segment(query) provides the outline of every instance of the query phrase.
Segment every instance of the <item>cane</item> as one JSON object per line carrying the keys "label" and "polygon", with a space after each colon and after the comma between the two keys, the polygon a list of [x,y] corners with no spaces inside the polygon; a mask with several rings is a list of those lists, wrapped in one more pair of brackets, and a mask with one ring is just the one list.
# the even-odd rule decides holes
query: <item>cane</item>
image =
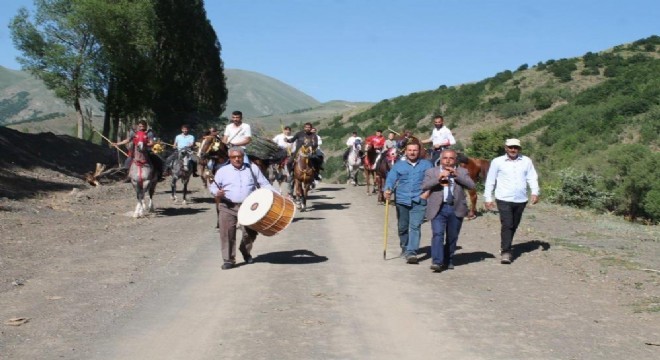
{"label": "cane", "polygon": [[117,149],[117,150],[123,154],[128,157],[128,154],[120,149],[117,145],[114,145],[112,141],[99,132],[95,129],[92,130],[97,133],[99,135],[105,140]]}
{"label": "cane", "polygon": [[383,259],[386,260],[387,243],[388,231],[389,210],[389,198],[386,198],[385,209],[384,233],[384,237],[383,241],[384,245],[383,252]]}

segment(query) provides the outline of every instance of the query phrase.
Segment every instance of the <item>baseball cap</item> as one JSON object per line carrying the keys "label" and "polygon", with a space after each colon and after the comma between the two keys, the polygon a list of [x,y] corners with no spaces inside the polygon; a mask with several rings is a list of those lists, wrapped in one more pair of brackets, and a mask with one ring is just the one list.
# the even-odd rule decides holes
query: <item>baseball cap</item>
{"label": "baseball cap", "polygon": [[514,146],[521,147],[521,144],[519,139],[507,139],[505,142],[505,146]]}

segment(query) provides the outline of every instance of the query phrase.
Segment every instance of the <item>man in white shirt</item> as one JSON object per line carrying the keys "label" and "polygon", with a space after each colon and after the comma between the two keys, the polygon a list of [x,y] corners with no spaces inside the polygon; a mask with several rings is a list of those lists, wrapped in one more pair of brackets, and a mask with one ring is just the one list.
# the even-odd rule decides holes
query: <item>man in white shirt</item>
{"label": "man in white shirt", "polygon": [[492,195],[494,188],[496,202],[501,224],[501,264],[508,264],[512,263],[512,241],[528,201],[527,194],[527,186],[531,191],[531,203],[536,204],[539,200],[539,193],[538,176],[531,159],[520,154],[521,146],[520,139],[506,139],[505,144],[505,154],[492,160],[485,184],[484,201],[486,208],[492,210],[494,206]]}
{"label": "man in white shirt", "polygon": [[346,143],[347,147],[343,155],[343,160],[346,161],[351,150],[356,140],[358,140],[358,138],[361,142],[362,140],[358,135],[357,137],[357,132],[353,131],[351,136],[347,139]]}
{"label": "man in white shirt", "polygon": [[428,143],[432,143],[432,151],[433,149],[432,160],[433,164],[436,165],[436,162],[439,158],[440,153],[451,146],[456,144],[456,141],[451,132],[451,130],[444,126],[444,118],[440,115],[436,115],[434,118],[434,128],[432,132],[431,137],[421,142],[425,144]]}
{"label": "man in white shirt", "polygon": [[286,141],[292,137],[291,132],[291,127],[287,126],[283,128],[283,132],[279,134],[272,138],[272,141],[276,143],[281,149],[285,149],[289,155],[291,154],[292,146],[292,144]]}
{"label": "man in white shirt", "polygon": [[[242,111],[232,111],[231,123],[226,126],[224,132],[222,141],[229,147],[235,146],[239,146],[244,149],[251,141],[252,134],[250,125],[242,122]],[[244,160],[245,163],[250,163],[246,153]]]}

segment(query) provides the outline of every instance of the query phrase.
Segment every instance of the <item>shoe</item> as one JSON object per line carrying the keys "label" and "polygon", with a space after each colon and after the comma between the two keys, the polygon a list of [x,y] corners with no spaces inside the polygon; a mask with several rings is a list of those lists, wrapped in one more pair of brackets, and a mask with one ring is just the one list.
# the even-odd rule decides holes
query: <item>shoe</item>
{"label": "shoe", "polygon": [[249,257],[245,258],[245,263],[248,264],[253,264],[254,262],[254,258],[251,256],[247,256]]}
{"label": "shoe", "polygon": [[431,265],[430,268],[432,270],[435,272],[441,272],[443,268],[443,265],[434,263],[434,264]]}
{"label": "shoe", "polygon": [[510,252],[503,252],[501,255],[501,264],[511,264],[512,260],[512,257]]}
{"label": "shoe", "polygon": [[449,270],[453,270],[454,268],[454,264],[450,262],[451,263],[448,263],[445,267],[445,269]]}
{"label": "shoe", "polygon": [[418,264],[419,261],[416,255],[407,255],[405,259],[408,264]]}
{"label": "shoe", "polygon": [[234,265],[233,264],[229,262],[225,262],[221,267],[222,270],[227,270],[233,268]]}
{"label": "shoe", "polygon": [[165,181],[165,178],[162,176],[160,176],[157,181],[157,182],[161,182]]}
{"label": "shoe", "polygon": [[193,173],[192,176],[194,177],[198,177],[200,176],[196,173]]}

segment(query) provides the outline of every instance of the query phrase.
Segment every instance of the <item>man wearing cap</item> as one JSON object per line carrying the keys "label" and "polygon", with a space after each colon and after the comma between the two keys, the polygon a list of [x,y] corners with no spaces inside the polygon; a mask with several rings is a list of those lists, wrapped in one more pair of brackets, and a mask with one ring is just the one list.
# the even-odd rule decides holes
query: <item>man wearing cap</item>
{"label": "man wearing cap", "polygon": [[495,200],[499,213],[501,225],[501,264],[510,264],[512,260],[512,241],[528,201],[527,192],[527,185],[531,189],[531,204],[536,204],[539,199],[539,192],[538,177],[531,159],[520,154],[521,146],[520,139],[506,139],[505,144],[505,154],[492,160],[485,184],[484,199],[486,209],[492,210],[494,206],[492,194],[495,189]]}

